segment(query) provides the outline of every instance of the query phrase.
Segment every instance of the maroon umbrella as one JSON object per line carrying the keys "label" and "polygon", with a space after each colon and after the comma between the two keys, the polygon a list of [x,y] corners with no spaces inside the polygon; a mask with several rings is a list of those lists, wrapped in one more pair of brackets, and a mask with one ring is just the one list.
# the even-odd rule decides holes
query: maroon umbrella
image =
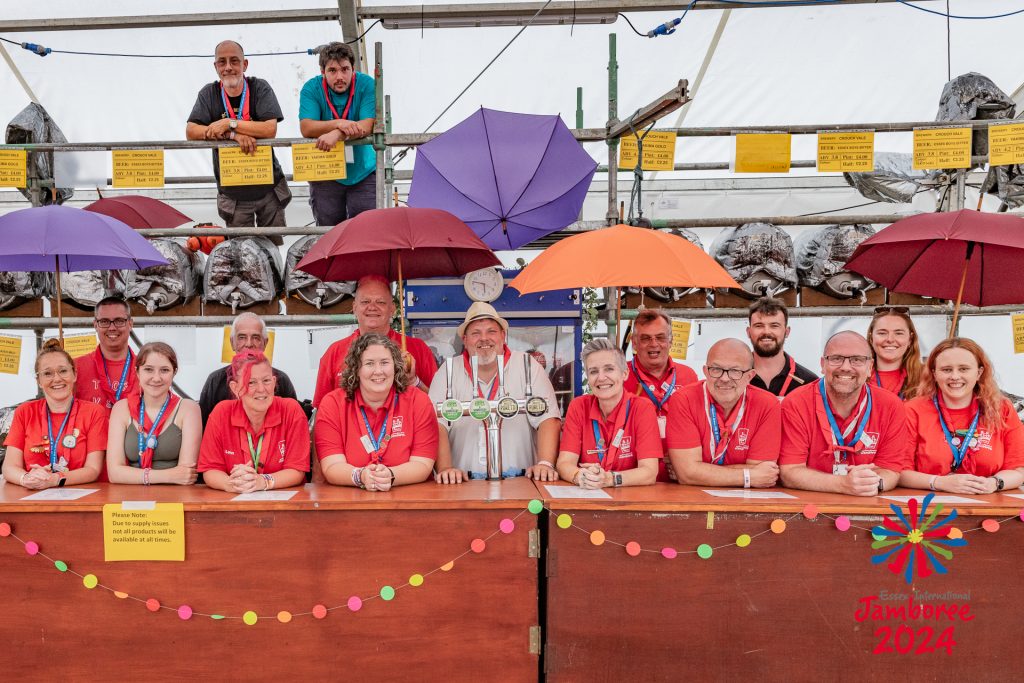
{"label": "maroon umbrella", "polygon": [[84,207],[86,210],[106,215],[114,218],[133,228],[139,229],[150,228],[174,228],[186,223],[192,222],[192,219],[165,203],[143,195],[127,195],[112,197],[102,198]]}
{"label": "maroon umbrella", "polygon": [[868,277],[894,291],[955,300],[956,304],[951,330],[955,330],[961,302],[981,306],[1024,303],[1024,280],[1019,276],[1024,262],[1024,219],[1005,214],[983,213],[966,209],[961,211],[920,214],[893,223],[859,245],[846,265],[847,269]]}

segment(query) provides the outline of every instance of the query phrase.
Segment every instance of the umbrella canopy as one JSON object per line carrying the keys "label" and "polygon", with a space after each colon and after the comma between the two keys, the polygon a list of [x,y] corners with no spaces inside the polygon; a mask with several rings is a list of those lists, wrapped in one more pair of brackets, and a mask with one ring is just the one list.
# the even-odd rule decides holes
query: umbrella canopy
{"label": "umbrella canopy", "polygon": [[109,216],[122,222],[130,227],[138,229],[153,228],[174,228],[186,223],[193,222],[190,218],[164,202],[142,195],[127,195],[112,197],[102,198],[84,207],[85,210]]}
{"label": "umbrella canopy", "polygon": [[597,164],[582,148],[559,116],[512,113],[481,108],[478,112],[417,149],[416,162],[408,201],[410,207],[434,207],[449,211],[466,223],[493,249],[515,249],[568,225],[577,219]]}
{"label": "umbrella canopy", "polygon": [[664,287],[739,288],[738,283],[713,259],[701,249],[682,237],[652,229],[620,225],[578,234],[562,240],[545,250],[525,268],[509,285],[523,294],[575,287],[614,287],[637,286]]}

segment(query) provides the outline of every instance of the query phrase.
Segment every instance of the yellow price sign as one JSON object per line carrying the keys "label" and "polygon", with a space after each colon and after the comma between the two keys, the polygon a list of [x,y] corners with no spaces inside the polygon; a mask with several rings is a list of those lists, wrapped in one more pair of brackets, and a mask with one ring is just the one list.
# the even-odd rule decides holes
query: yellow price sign
{"label": "yellow price sign", "polygon": [[273,184],[273,165],[271,148],[267,146],[258,146],[252,155],[243,153],[240,147],[219,148],[219,155],[220,182],[222,186],[244,186],[248,185]]}
{"label": "yellow price sign", "polygon": [[292,145],[293,175],[295,181],[317,181],[340,180],[346,178],[346,172],[345,147],[343,142],[338,142],[331,151],[325,152],[319,149],[312,143],[298,144]]}
{"label": "yellow price sign", "polygon": [[753,134],[736,134],[735,139],[735,158],[733,171],[737,173],[786,173],[790,171],[791,157],[791,134],[761,133]]}
{"label": "yellow price sign", "polygon": [[874,131],[845,131],[843,132],[818,132],[817,167],[818,172],[872,172],[874,168]]}
{"label": "yellow price sign", "polygon": [[956,127],[956,128],[914,129],[913,134],[913,159],[912,168],[916,170],[971,168],[972,127]]}
{"label": "yellow price sign", "polygon": [[670,349],[670,356],[675,359],[680,360],[685,360],[687,356],[687,352],[692,323],[689,321],[672,320],[672,343]]}
{"label": "yellow price sign", "polygon": [[[231,326],[225,326],[223,331],[221,363],[231,363],[235,353],[232,348],[230,339],[231,333]],[[266,346],[263,353],[272,364],[273,356],[275,336],[275,330],[268,330]]]}
{"label": "yellow price sign", "polygon": [[988,130],[989,150],[989,166],[1019,164],[1024,163],[1024,124],[1008,124],[1006,125],[990,126]]}
{"label": "yellow price sign", "polygon": [[[675,152],[677,136],[673,131],[650,131],[643,140],[643,153],[642,170],[674,170]],[[638,141],[636,135],[628,134],[620,137],[620,150],[619,163],[620,169],[631,169],[636,166],[638,155]]]}
{"label": "yellow price sign", "polygon": [[1011,315],[1014,347],[1014,353],[1019,354],[1024,353],[1024,314],[1015,314]]}
{"label": "yellow price sign", "polygon": [[126,502],[107,504],[102,508],[105,562],[122,561],[185,561],[185,529],[182,503]]}
{"label": "yellow price sign", "polygon": [[112,179],[114,187],[131,187],[160,188],[164,187],[164,150],[112,150]]}
{"label": "yellow price sign", "polygon": [[0,373],[10,374],[19,375],[22,343],[22,338],[18,336],[0,335]]}
{"label": "yellow price sign", "polygon": [[87,355],[95,350],[98,344],[96,336],[92,333],[80,335],[72,335],[64,337],[64,350],[73,358],[78,358]]}
{"label": "yellow price sign", "polygon": [[27,187],[27,150],[22,150],[13,149],[11,150],[0,150],[0,187],[8,187],[23,188]]}

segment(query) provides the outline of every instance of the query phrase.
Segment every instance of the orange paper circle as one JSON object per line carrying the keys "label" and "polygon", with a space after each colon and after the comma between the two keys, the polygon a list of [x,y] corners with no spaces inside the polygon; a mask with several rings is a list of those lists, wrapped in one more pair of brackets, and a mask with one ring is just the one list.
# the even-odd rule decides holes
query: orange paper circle
{"label": "orange paper circle", "polygon": [[1000,526],[998,521],[994,519],[987,519],[982,522],[982,528],[986,531],[991,533],[995,533],[999,530]]}
{"label": "orange paper circle", "polygon": [[7,523],[0,523],[0,537],[8,537],[11,533],[11,526]]}
{"label": "orange paper circle", "polygon": [[803,516],[808,519],[811,520],[815,519],[818,514],[818,510],[815,504],[807,504],[803,510]]}
{"label": "orange paper circle", "polygon": [[593,545],[598,546],[602,545],[606,539],[604,532],[600,530],[596,530],[590,533],[590,541]]}
{"label": "orange paper circle", "polygon": [[114,591],[113,593],[115,597],[119,598],[120,599],[125,599],[129,597],[128,594],[120,591]]}
{"label": "orange paper circle", "polygon": [[776,519],[772,521],[770,527],[771,531],[777,534],[783,533],[786,529],[786,524],[785,520],[780,519]]}
{"label": "orange paper circle", "polygon": [[318,604],[313,607],[312,612],[313,616],[318,619],[322,619],[326,617],[328,612],[326,607],[322,604]]}
{"label": "orange paper circle", "polygon": [[292,619],[292,614],[286,611],[281,611],[277,614],[277,618],[280,623],[289,623]]}
{"label": "orange paper circle", "polygon": [[453,560],[440,567],[441,571],[447,572],[453,569],[455,563],[454,560]]}
{"label": "orange paper circle", "polygon": [[963,537],[963,533],[959,528],[955,527],[951,527],[948,532],[947,537],[951,539],[959,539]]}
{"label": "orange paper circle", "polygon": [[626,544],[625,549],[628,554],[633,557],[638,556],[641,552],[641,548],[640,544],[634,541],[631,541]]}

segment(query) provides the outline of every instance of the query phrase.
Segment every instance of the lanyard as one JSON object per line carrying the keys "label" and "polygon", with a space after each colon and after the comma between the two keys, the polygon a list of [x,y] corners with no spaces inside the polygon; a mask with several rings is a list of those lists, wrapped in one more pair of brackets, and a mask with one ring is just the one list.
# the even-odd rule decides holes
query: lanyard
{"label": "lanyard", "polygon": [[617,458],[618,453],[616,450],[615,457],[608,456],[608,465],[604,466],[606,453],[610,453],[612,447],[618,449],[623,435],[625,426],[628,420],[631,408],[632,400],[627,398],[625,410],[625,416],[622,422],[615,431],[612,441],[606,448],[599,420],[592,418],[592,425],[595,441],[595,447],[598,453],[598,459],[604,470],[611,470],[612,466]]}
{"label": "lanyard", "polygon": [[[124,364],[120,378],[116,386],[114,400],[115,403],[120,400],[122,394],[126,386],[129,371],[132,361],[132,356],[131,349],[128,349],[127,357]],[[98,351],[102,359],[103,367],[108,387],[115,388],[109,374],[106,358],[102,356],[102,352]]]}
{"label": "lanyard", "polygon": [[718,423],[717,408],[711,401],[705,381],[703,388],[705,409],[711,429],[713,451],[712,464],[724,465],[726,453],[728,446],[744,415],[747,392],[745,392],[738,408],[733,408],[736,416],[731,425],[727,425],[727,432],[723,440]]}
{"label": "lanyard", "polygon": [[[379,453],[380,455],[375,458],[379,464],[383,461],[383,451],[390,439],[390,435],[387,432],[390,424],[389,417],[391,411],[390,407],[385,411],[384,418],[379,434],[374,439],[372,428],[368,418],[364,407],[360,406],[359,408],[366,431],[366,435],[372,448],[371,456]],[[392,406],[397,414],[399,397],[396,391]]]}
{"label": "lanyard", "polygon": [[343,113],[339,116],[337,111],[331,100],[328,87],[326,81],[326,77],[322,77],[321,81],[325,99],[327,104],[335,119],[347,119],[353,100],[358,73],[354,71],[352,80],[349,85],[347,101]]}
{"label": "lanyard", "polygon": [[[665,392],[661,400],[657,399],[655,392],[647,383],[642,375],[635,359],[631,360],[631,367],[640,387],[655,406],[658,413],[662,412],[664,406],[671,397],[676,387],[677,379],[677,374],[673,362],[672,364],[671,383],[663,382],[661,387]],[[651,385],[657,387],[652,380]]]}
{"label": "lanyard", "polygon": [[247,431],[246,433],[249,452],[253,467],[256,472],[259,472],[260,462],[260,456],[266,432],[260,435],[257,445],[254,447],[252,434]]}
{"label": "lanyard", "polygon": [[[496,374],[489,392],[489,396],[485,396],[480,387],[479,379],[474,389],[480,398],[484,398],[489,401],[495,398],[498,388],[497,374]],[[471,382],[473,378],[469,353],[464,350],[463,355],[464,365],[467,376]],[[503,352],[502,364],[506,368],[511,356],[511,350],[505,345]]]}
{"label": "lanyard", "polygon": [[961,466],[966,455],[971,441],[974,437],[978,424],[980,416],[980,408],[976,408],[975,413],[964,437],[961,443],[958,444],[955,439],[959,438],[952,435],[945,419],[942,408],[938,399],[938,394],[933,399],[933,403],[938,413],[940,424],[947,443],[952,453],[953,459],[951,467],[951,471],[956,472]]}
{"label": "lanyard", "polygon": [[56,472],[58,446],[62,437],[71,415],[74,404],[73,396],[61,425],[56,440],[54,438],[51,414],[48,404],[46,406],[46,411],[48,434],[50,469],[51,472]]}
{"label": "lanyard", "polygon": [[[906,380],[907,376],[906,370],[900,370],[900,377],[898,385],[900,390],[896,393],[900,399],[904,398],[903,386]],[[880,376],[878,370],[876,370],[875,375],[876,385],[880,388],[884,388],[881,382]]]}
{"label": "lanyard", "polygon": [[[870,387],[865,384],[866,397],[860,402],[857,413],[844,430],[840,430],[827,398],[824,386],[824,378],[819,383],[819,391],[824,405],[824,409],[830,427],[834,453],[837,462],[846,460],[847,454],[857,452],[856,445],[861,439],[870,417],[872,409],[872,399]],[[854,431],[852,439],[846,440]]]}
{"label": "lanyard", "polygon": [[243,87],[240,102],[240,112],[236,112],[231,105],[222,82],[220,85],[222,100],[226,114],[231,119],[251,120],[250,113],[250,104],[248,94],[247,80],[243,75]]}
{"label": "lanyard", "polygon": [[[157,444],[156,434],[162,424],[163,417],[171,399],[171,394],[169,393],[158,413],[150,429],[144,436],[146,415],[144,397],[140,396],[138,425],[139,423],[138,440],[139,465],[143,470],[152,466],[153,452]],[[143,461],[148,455],[148,462]]]}
{"label": "lanyard", "polygon": [[790,355],[789,360],[789,371],[785,381],[780,390],[778,395],[783,398],[787,393],[787,391],[795,376],[796,363],[794,358]]}

